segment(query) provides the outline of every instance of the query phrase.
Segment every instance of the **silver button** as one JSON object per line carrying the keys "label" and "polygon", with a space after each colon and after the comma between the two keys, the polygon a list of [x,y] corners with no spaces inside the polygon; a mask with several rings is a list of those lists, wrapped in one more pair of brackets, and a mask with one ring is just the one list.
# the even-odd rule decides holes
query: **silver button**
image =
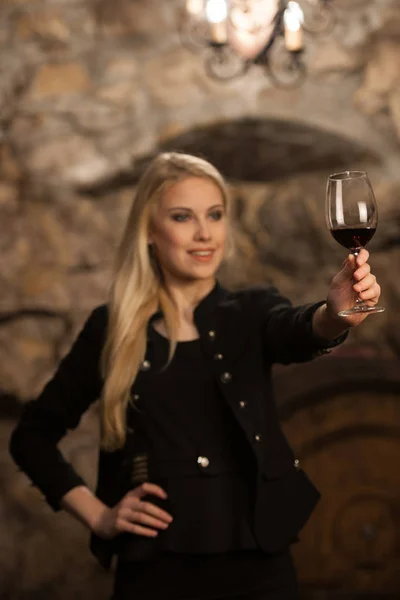
{"label": "silver button", "polygon": [[141,370],[144,371],[148,371],[150,369],[151,365],[150,361],[146,360],[144,360],[141,365]]}
{"label": "silver button", "polygon": [[254,438],[256,442],[261,442],[262,438],[261,434],[255,434]]}
{"label": "silver button", "polygon": [[214,359],[217,360],[223,360],[223,358],[224,358],[222,354],[218,353],[214,355]]}
{"label": "silver button", "polygon": [[206,468],[209,466],[210,462],[208,458],[208,457],[203,456],[199,456],[197,459],[197,462],[201,467]]}
{"label": "silver button", "polygon": [[297,470],[298,469],[300,465],[300,461],[297,459],[295,459],[294,462],[294,466]]}
{"label": "silver button", "polygon": [[231,381],[232,377],[232,376],[229,372],[225,372],[221,374],[221,380],[223,383],[227,383]]}
{"label": "silver button", "polygon": [[214,340],[216,335],[216,332],[214,330],[210,330],[208,333],[209,338],[212,340]]}
{"label": "silver button", "polygon": [[134,394],[133,397],[133,401],[135,401],[135,402],[139,400],[140,396],[138,394]]}
{"label": "silver button", "polygon": [[239,407],[242,409],[246,407],[247,406],[247,402],[242,400],[242,401],[239,402]]}

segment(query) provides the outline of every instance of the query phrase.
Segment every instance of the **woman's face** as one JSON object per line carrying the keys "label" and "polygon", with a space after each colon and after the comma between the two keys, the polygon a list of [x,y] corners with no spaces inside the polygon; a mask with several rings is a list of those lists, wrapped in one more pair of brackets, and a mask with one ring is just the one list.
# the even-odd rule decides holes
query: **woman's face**
{"label": "woman's face", "polygon": [[161,197],[154,214],[151,225],[149,238],[160,266],[165,275],[175,279],[188,281],[213,279],[223,257],[227,231],[227,225],[225,209],[222,194],[217,185],[208,179],[196,177],[189,177],[172,185]]}

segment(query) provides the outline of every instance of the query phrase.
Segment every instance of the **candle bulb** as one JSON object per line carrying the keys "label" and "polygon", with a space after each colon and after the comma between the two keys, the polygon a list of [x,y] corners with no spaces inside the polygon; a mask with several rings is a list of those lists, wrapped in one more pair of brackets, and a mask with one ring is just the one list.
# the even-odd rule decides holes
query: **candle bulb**
{"label": "candle bulb", "polygon": [[304,15],[300,5],[296,2],[290,0],[284,14],[284,35],[286,48],[291,52],[297,52],[303,50],[303,31],[302,24],[304,21]]}
{"label": "candle bulb", "polygon": [[285,27],[285,45],[287,49],[291,52],[295,52],[299,51],[303,49],[303,30],[300,24],[296,30]]}
{"label": "candle bulb", "polygon": [[228,39],[228,30],[227,23],[228,13],[227,0],[208,0],[206,6],[206,13],[207,19],[210,25],[211,40],[217,44],[225,44]]}
{"label": "candle bulb", "polygon": [[219,44],[224,44],[227,42],[228,36],[227,26],[226,22],[222,22],[218,23],[210,23],[211,31],[211,38],[214,43]]}

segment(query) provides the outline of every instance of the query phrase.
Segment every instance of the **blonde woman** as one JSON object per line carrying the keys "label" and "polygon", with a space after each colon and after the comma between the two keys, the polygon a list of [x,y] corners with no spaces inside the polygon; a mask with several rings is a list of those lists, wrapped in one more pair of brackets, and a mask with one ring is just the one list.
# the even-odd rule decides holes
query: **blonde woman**
{"label": "blonde woman", "polygon": [[[271,390],[271,368],[272,364],[308,361],[344,340],[347,328],[358,325],[366,316],[336,317],[338,311],[351,306],[357,293],[371,304],[377,303],[381,291],[368,265],[368,251],[361,251],[355,263],[350,257],[330,285],[326,301],[295,308],[273,288],[265,286],[232,293],[222,288],[216,280],[217,271],[230,246],[229,195],[221,174],[208,162],[189,155],[171,153],[158,155],[141,179],[120,246],[108,304],[94,310],[72,348],[38,399],[28,404],[11,440],[11,454],[56,510],[65,509],[91,529],[91,549],[105,568],[117,557],[114,600],[242,598],[248,600],[297,598],[296,577],[289,550],[320,496],[299,465],[280,428]],[[56,448],[58,442],[98,397],[101,402],[101,443],[97,489],[95,496]]]}

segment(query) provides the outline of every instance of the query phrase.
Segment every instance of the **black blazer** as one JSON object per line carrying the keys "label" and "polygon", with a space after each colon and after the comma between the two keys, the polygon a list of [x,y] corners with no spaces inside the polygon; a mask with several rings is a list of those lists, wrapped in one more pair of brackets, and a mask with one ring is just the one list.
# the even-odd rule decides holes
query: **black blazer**
{"label": "black blazer", "polygon": [[[320,303],[295,308],[272,287],[252,288],[237,292],[227,291],[217,284],[195,309],[194,317],[202,347],[222,394],[251,446],[256,466],[255,499],[252,524],[257,542],[264,551],[271,553],[279,550],[291,543],[310,515],[320,495],[299,465],[281,430],[273,397],[271,370],[273,363],[304,362],[322,354],[345,339],[345,335],[330,343],[317,337],[312,332],[312,317]],[[11,437],[10,451],[15,461],[43,493],[54,510],[60,509],[60,500],[70,489],[85,483],[63,457],[55,446],[68,430],[76,427],[82,415],[101,394],[102,382],[99,370],[99,360],[104,341],[107,322],[107,306],[100,306],[93,311],[70,351],[39,397],[25,406],[21,419]],[[125,447],[115,452],[100,451],[96,494],[107,505],[114,506],[129,489],[133,451],[132,434],[128,434]],[[91,535],[91,549],[102,565],[109,568],[113,556],[118,550],[118,539],[107,541]],[[151,377],[152,347],[148,343],[145,363],[132,387],[133,397],[143,386],[147,377]],[[199,465],[194,456],[194,468],[200,477],[208,476],[216,467],[211,460],[207,466]]]}

